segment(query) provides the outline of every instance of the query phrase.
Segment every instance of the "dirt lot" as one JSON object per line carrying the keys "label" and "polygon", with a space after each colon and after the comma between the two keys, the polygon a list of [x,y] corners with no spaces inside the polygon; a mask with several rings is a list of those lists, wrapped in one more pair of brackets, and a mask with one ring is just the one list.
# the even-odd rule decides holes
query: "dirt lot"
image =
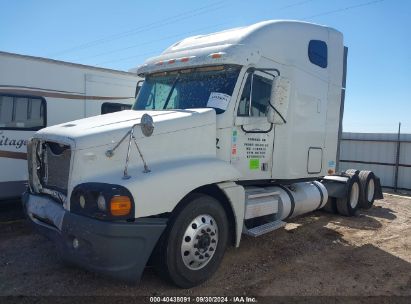
{"label": "dirt lot", "polygon": [[232,295],[236,296],[289,295],[350,295],[411,295],[411,198],[386,195],[385,199],[377,202],[372,209],[359,213],[356,217],[348,218],[317,212],[292,220],[286,227],[258,238],[243,237],[240,248],[229,248],[220,269],[212,279],[201,286],[188,290],[181,290],[161,280],[151,267],[145,270],[141,283],[137,286],[131,286],[75,268],[71,268],[63,264],[56,254],[52,244],[48,240],[33,232],[24,219],[17,219],[16,212],[0,215],[0,295],[143,295],[147,296],[196,295]]}

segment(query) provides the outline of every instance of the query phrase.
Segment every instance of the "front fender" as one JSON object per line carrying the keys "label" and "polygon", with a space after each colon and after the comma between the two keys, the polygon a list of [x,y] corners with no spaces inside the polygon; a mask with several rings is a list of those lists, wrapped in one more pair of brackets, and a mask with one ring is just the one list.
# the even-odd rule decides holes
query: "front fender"
{"label": "front fender", "polygon": [[129,170],[130,179],[122,179],[122,174],[110,175],[106,175],[94,178],[92,182],[101,182],[120,185],[125,187],[130,191],[133,196],[135,204],[135,218],[144,217],[171,212],[174,208],[188,193],[197,188],[205,185],[238,180],[241,176],[240,172],[228,163],[216,158],[191,158],[193,159],[175,160],[168,162],[163,162],[150,165],[151,172],[147,173],[142,173],[142,167],[134,167]]}

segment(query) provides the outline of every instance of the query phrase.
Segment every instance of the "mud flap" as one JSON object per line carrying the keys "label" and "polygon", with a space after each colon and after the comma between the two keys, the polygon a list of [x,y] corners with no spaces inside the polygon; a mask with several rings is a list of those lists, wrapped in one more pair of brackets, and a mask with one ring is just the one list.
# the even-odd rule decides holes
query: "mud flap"
{"label": "mud flap", "polygon": [[381,183],[380,182],[380,178],[376,176],[375,177],[375,195],[374,199],[384,199],[382,191]]}

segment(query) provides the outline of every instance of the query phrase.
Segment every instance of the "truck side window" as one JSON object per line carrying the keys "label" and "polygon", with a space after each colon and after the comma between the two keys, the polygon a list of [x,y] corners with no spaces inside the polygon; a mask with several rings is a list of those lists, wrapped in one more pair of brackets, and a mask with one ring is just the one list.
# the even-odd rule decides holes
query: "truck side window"
{"label": "truck side window", "polygon": [[309,42],[308,51],[308,55],[310,62],[322,68],[327,68],[328,62],[328,54],[327,45],[324,41],[318,40],[312,40]]}
{"label": "truck side window", "polygon": [[116,112],[126,110],[130,110],[132,105],[128,104],[115,103],[106,102],[102,104],[101,109],[101,114],[104,114]]}
{"label": "truck side window", "polygon": [[[271,93],[272,80],[266,78],[262,76],[258,75],[254,73],[249,73],[241,96],[238,108],[237,115],[240,116],[250,116],[257,117],[266,116],[266,113]],[[249,101],[251,96],[251,102]]]}
{"label": "truck side window", "polygon": [[0,95],[0,129],[29,130],[38,130],[46,126],[46,102],[44,98],[38,97],[11,95]]}

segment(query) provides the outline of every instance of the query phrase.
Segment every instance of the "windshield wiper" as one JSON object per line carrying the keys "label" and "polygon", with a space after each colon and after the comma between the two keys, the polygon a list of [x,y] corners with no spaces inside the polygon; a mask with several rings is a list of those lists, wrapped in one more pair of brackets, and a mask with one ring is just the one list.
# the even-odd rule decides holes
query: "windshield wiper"
{"label": "windshield wiper", "polygon": [[163,110],[167,108],[168,104],[174,90],[178,80],[179,80],[179,78],[180,74],[177,74],[177,76],[173,83],[169,93],[167,97],[166,101],[163,107]]}

